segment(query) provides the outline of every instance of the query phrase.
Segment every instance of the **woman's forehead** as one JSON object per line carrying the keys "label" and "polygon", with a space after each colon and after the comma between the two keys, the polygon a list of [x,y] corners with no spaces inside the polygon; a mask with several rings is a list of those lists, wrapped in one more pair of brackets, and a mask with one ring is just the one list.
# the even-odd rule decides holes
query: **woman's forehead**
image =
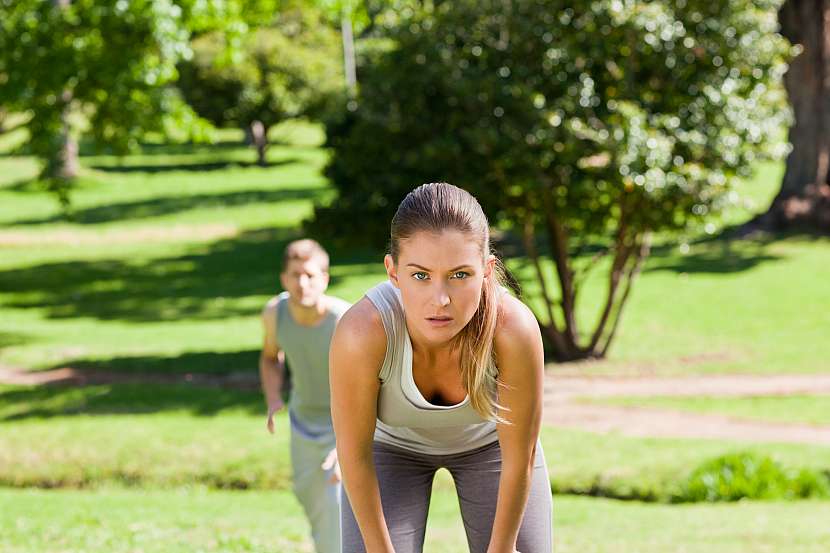
{"label": "woman's forehead", "polygon": [[412,263],[431,268],[452,268],[466,264],[481,264],[483,260],[481,243],[470,233],[454,230],[447,230],[439,232],[420,231],[400,242],[398,262],[402,264]]}

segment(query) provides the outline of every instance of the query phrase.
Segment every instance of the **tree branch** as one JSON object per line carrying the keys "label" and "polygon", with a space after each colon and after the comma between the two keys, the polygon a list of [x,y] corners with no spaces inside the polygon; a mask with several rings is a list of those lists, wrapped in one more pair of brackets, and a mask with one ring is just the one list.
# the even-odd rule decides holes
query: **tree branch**
{"label": "tree branch", "polygon": [[543,298],[551,326],[555,331],[559,332],[555,318],[551,299],[539,259],[538,253],[535,246],[533,232],[533,225],[529,216],[524,220],[523,233],[523,238],[526,251],[534,266],[537,277],[539,281]]}
{"label": "tree branch", "polygon": [[573,287],[572,272],[569,265],[567,242],[567,232],[556,216],[547,193],[543,192],[542,196],[545,213],[546,226],[550,237],[551,248],[559,279],[562,297],[562,307],[565,323],[564,334],[572,347],[576,348],[578,344],[578,335],[575,317],[575,301]]}
{"label": "tree branch", "polygon": [[588,346],[588,351],[594,351],[600,339],[603,334],[613,307],[615,302],[616,293],[627,261],[631,253],[632,248],[626,244],[628,232],[627,212],[625,208],[625,200],[621,200],[621,210],[620,219],[615,241],[615,254],[609,276],[609,280],[608,293],[601,317],[595,329]]}
{"label": "tree branch", "polygon": [[606,355],[616,333],[621,317],[622,312],[630,293],[634,281],[640,273],[645,260],[650,253],[651,235],[647,230],[644,235],[635,260],[630,269],[626,278],[625,288],[615,312],[614,319],[611,329],[601,350],[601,358]]}

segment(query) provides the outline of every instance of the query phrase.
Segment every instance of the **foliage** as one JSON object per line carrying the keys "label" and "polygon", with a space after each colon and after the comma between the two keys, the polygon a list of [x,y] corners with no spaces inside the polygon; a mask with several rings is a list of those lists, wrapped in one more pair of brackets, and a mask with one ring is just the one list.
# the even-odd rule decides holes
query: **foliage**
{"label": "foliage", "polygon": [[320,17],[312,10],[296,10],[281,12],[272,25],[254,29],[240,43],[238,54],[231,62],[226,61],[227,35],[220,32],[208,33],[193,40],[194,57],[181,64],[179,86],[189,104],[202,116],[219,126],[235,125],[248,130],[253,122],[258,121],[267,129],[287,119],[320,114],[342,85],[342,72],[337,33],[321,21]]}
{"label": "foliage", "polygon": [[703,464],[691,474],[681,493],[672,499],[676,502],[715,501],[734,501],[742,499],[799,499],[813,497],[830,497],[830,478],[825,474],[805,468],[795,471],[789,471],[767,456],[750,453],[738,453],[715,458]]}
{"label": "foliage", "polygon": [[[66,147],[75,140],[78,125],[84,124],[95,144],[122,153],[135,145],[144,132],[199,128],[198,121],[167,84],[176,77],[175,62],[189,54],[187,21],[180,6],[169,0],[101,3],[93,0],[77,0],[73,2],[15,1],[0,2],[0,106],[30,113],[28,149],[44,162],[44,176],[60,176],[62,165],[71,163],[78,151]],[[201,17],[197,9],[189,9],[195,21]],[[62,190],[65,183],[52,183]]]}
{"label": "foliage", "polygon": [[[559,291],[542,289],[547,307],[542,320],[555,357],[563,359],[605,355],[652,232],[685,228],[736,199],[731,187],[734,177],[747,174],[754,160],[775,153],[776,139],[787,116],[779,83],[789,46],[775,31],[775,2],[681,0],[648,2],[609,0],[574,5],[554,0],[520,0],[512,2],[436,2],[383,19],[393,48],[369,54],[360,68],[360,93],[354,108],[328,124],[328,138],[334,154],[327,172],[339,193],[332,205],[318,207],[309,231],[383,245],[388,237],[388,222],[404,194],[423,181],[448,180],[475,193],[495,223],[524,237],[527,253],[538,262],[539,232],[555,264]],[[589,265],[581,254],[590,250],[598,258],[609,254],[608,298],[591,333],[579,330],[575,314],[577,295]],[[544,267],[537,263],[540,283]]]}

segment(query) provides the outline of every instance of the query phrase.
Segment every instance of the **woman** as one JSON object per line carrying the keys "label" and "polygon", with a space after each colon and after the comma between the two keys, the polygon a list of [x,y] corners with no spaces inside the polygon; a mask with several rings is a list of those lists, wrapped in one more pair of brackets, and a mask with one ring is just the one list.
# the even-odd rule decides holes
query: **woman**
{"label": "woman", "polygon": [[347,495],[342,502],[342,553],[421,553],[433,476],[438,468],[447,468],[454,479],[471,553],[551,553],[552,544],[550,484],[538,436],[542,409],[543,353],[539,327],[528,308],[504,291],[501,265],[490,252],[488,222],[478,202],[470,194],[445,182],[416,187],[401,203],[392,221],[390,254],[384,258],[389,280],[370,290],[339,322],[330,347],[332,410],[340,466]]}

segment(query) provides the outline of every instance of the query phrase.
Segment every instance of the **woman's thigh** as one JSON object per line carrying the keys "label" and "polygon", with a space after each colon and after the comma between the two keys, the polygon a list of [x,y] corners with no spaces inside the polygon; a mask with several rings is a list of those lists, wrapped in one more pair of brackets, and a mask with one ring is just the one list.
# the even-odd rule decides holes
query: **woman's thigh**
{"label": "woman's thigh", "polygon": [[[454,479],[459,498],[462,516],[471,553],[485,553],[488,547],[495,515],[501,469],[501,453],[497,442],[473,451],[453,456],[447,460],[448,467]],[[517,541],[517,550],[521,553],[552,553],[552,503],[550,483],[540,443],[537,448],[529,494]]]}
{"label": "woman's thigh", "polygon": [[[427,516],[434,474],[438,467],[428,457],[376,442],[372,448],[380,492],[383,512],[396,553],[422,553],[423,547]],[[341,505],[342,553],[365,553],[365,547],[345,489]]]}

